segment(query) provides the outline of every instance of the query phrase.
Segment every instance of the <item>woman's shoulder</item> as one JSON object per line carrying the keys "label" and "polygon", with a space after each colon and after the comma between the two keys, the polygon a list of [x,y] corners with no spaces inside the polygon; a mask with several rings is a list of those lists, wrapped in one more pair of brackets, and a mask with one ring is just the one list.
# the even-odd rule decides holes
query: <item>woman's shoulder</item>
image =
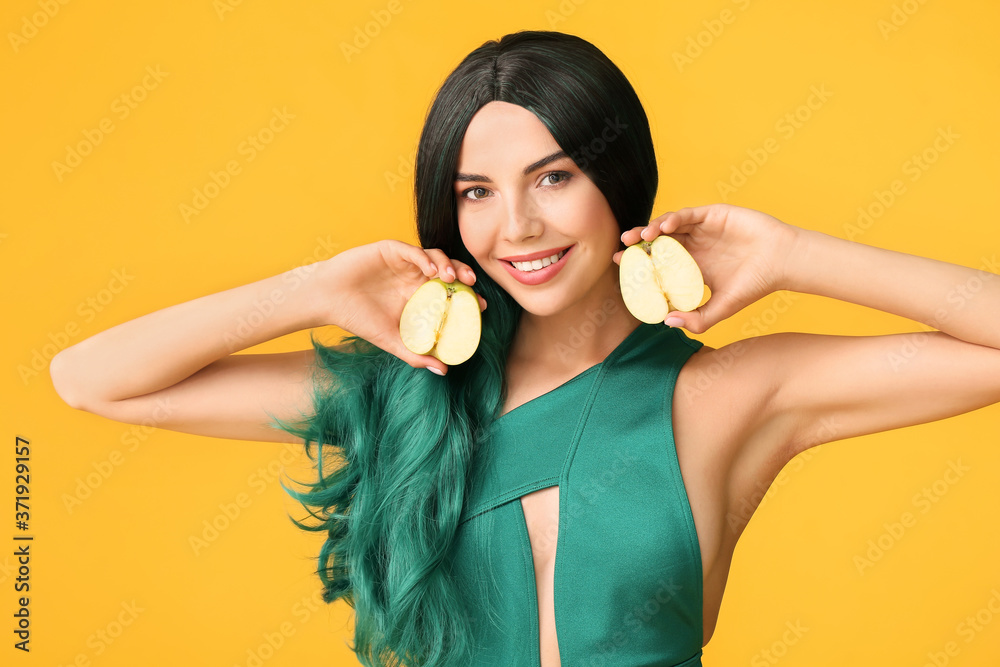
{"label": "woman's shoulder", "polygon": [[753,420],[753,416],[760,413],[774,389],[775,369],[780,365],[782,344],[780,336],[766,335],[742,339],[717,347],[702,343],[690,355],[678,374],[675,390],[677,407],[692,415],[694,422],[705,420],[715,422],[721,406],[725,406],[728,424],[736,431]]}

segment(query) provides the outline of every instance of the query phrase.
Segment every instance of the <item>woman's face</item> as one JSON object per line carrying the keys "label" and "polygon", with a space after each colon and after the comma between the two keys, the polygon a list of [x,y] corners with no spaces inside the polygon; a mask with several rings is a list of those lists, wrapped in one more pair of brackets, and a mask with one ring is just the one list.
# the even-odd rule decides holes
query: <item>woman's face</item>
{"label": "woman's face", "polygon": [[[462,141],[454,185],[460,234],[467,249],[483,269],[528,312],[541,316],[556,314],[588,297],[605,299],[593,290],[596,284],[601,292],[617,287],[617,270],[612,258],[619,248],[620,229],[603,194],[567,154],[542,164],[538,162],[562,150],[548,130],[533,113],[517,105],[494,100],[480,109],[473,117]],[[554,265],[535,273],[522,270],[504,258],[557,254],[565,248],[569,251]]]}

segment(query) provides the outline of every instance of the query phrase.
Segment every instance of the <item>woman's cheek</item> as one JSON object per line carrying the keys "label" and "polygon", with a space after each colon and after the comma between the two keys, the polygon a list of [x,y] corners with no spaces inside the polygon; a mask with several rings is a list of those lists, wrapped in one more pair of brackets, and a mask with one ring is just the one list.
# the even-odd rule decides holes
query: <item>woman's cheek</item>
{"label": "woman's cheek", "polygon": [[460,236],[465,247],[469,253],[481,266],[485,266],[487,260],[489,248],[486,247],[486,243],[481,234],[476,234],[470,231],[466,225],[463,225],[460,218],[459,226]]}

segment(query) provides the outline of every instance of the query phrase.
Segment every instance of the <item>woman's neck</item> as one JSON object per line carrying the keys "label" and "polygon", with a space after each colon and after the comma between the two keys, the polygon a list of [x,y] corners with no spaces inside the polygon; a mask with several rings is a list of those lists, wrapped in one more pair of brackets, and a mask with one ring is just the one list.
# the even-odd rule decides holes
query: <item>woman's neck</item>
{"label": "woman's neck", "polygon": [[522,313],[510,350],[508,362],[512,361],[524,367],[548,368],[553,373],[574,374],[601,362],[631,333],[641,324],[626,308],[618,291],[599,299],[592,299],[550,316],[536,316],[527,311]]}

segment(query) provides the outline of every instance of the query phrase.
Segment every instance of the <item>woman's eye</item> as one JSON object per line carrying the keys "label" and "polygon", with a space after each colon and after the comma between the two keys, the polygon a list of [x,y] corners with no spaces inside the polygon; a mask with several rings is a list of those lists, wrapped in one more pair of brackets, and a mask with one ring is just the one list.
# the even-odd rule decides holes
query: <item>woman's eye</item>
{"label": "woman's eye", "polygon": [[[489,189],[482,187],[472,187],[462,192],[460,197],[474,201],[480,201],[488,197]],[[562,171],[548,173],[542,178],[543,183],[549,179],[556,178],[554,182],[550,181],[547,185],[554,186],[561,185],[570,179],[573,175],[568,172]]]}
{"label": "woman's eye", "polygon": [[466,190],[462,192],[462,198],[470,199],[476,201],[485,198],[485,194],[481,197],[477,196],[469,197],[468,195],[471,193],[488,192],[487,188],[479,187],[474,187]]}

